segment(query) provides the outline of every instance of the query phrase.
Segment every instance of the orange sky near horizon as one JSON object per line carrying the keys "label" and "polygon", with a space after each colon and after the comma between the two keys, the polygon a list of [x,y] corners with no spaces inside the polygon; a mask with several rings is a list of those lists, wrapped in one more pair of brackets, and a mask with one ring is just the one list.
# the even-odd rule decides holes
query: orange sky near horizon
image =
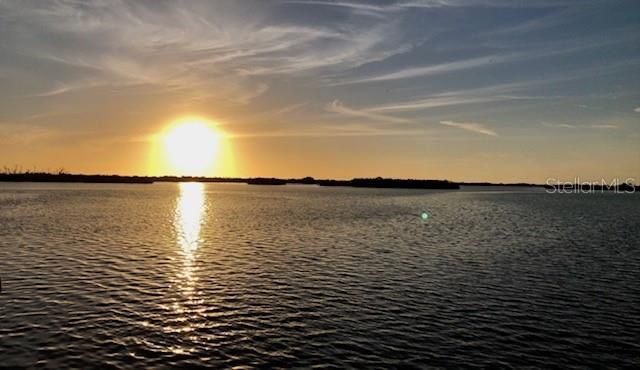
{"label": "orange sky near horizon", "polygon": [[[577,151],[567,151],[563,160],[554,161],[555,154],[549,152],[545,161],[540,161],[540,155],[531,154],[536,148],[510,148],[510,155],[489,151],[497,143],[488,143],[472,138],[453,140],[398,136],[363,136],[354,141],[352,136],[237,136],[223,131],[215,121],[199,117],[194,122],[206,122],[221,138],[219,142],[210,144],[219,147],[209,158],[212,163],[204,168],[184,168],[174,166],[166,147],[166,136],[170,128],[193,120],[194,114],[171,120],[159,127],[156,132],[116,143],[94,139],[70,145],[62,141],[57,145],[42,148],[34,147],[22,153],[22,164],[8,163],[9,167],[17,165],[30,170],[56,171],[61,168],[70,173],[161,176],[166,175],[184,175],[228,177],[265,177],[298,178],[305,177],[347,179],[358,177],[378,177],[445,179],[456,181],[527,182],[543,183],[549,177],[568,181],[578,177],[584,180],[625,179],[635,176],[633,171],[629,171],[617,153],[608,153],[606,146],[593,148],[599,151],[596,161],[584,162]],[[402,151],[402,161],[393,153],[378,150],[389,145]],[[3,152],[21,149],[3,145],[0,149],[3,158],[8,158]],[[447,145],[451,141],[466,141],[465,147]],[[192,138],[187,137],[185,150],[189,149]]]}

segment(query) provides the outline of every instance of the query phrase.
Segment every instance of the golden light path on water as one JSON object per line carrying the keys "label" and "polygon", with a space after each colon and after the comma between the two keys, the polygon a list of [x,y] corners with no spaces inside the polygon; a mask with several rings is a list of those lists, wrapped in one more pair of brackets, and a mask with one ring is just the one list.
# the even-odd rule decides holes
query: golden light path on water
{"label": "golden light path on water", "polygon": [[[176,274],[176,286],[179,294],[171,307],[167,307],[172,313],[171,317],[166,320],[162,330],[169,334],[189,333],[197,329],[196,319],[205,311],[203,300],[199,298],[197,271],[197,254],[201,244],[201,230],[206,214],[206,198],[203,183],[178,183],[179,191],[176,201],[173,223],[178,251],[182,261],[177,262],[183,264]],[[168,350],[176,354],[183,354],[193,351],[187,346],[178,345],[169,347]]]}
{"label": "golden light path on water", "polygon": [[182,293],[190,299],[194,296],[197,279],[194,275],[196,254],[200,245],[200,234],[205,212],[205,200],[204,185],[201,183],[179,183],[180,192],[176,204],[174,224],[176,235],[177,243],[183,258],[183,268],[179,277]]}

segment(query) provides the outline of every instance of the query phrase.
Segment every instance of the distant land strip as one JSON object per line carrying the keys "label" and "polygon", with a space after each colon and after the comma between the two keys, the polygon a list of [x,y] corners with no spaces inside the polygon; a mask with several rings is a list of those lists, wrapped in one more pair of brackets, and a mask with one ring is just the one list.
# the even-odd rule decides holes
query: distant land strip
{"label": "distant land strip", "polygon": [[[109,175],[89,175],[81,174],[37,172],[0,172],[0,182],[49,182],[72,183],[99,183],[150,184],[156,182],[201,182],[224,183],[243,183],[253,185],[275,185],[298,184],[326,186],[335,186],[369,188],[425,189],[437,189],[456,190],[463,186],[522,187],[539,187],[539,188],[568,190],[567,186],[557,186],[523,183],[458,182],[454,182],[446,180],[402,179],[384,178],[380,177],[372,178],[356,178],[349,180],[317,179],[310,177],[285,179],[260,177],[250,178],[215,177],[193,176],[131,176]],[[595,191],[640,191],[640,186],[622,183],[618,185],[584,185],[572,188]]]}
{"label": "distant land strip", "polygon": [[131,176],[109,175],[92,175],[61,173],[31,172],[23,172],[19,173],[0,173],[0,181],[11,182],[54,182],[77,183],[115,183],[138,184],[150,184],[156,182],[202,182],[225,183],[244,183],[252,185],[271,185],[302,184],[326,186],[337,186],[383,188],[430,189],[449,189],[453,190],[461,188],[459,184],[445,180],[392,179],[386,178],[358,178],[350,180],[319,180],[309,177],[294,179],[264,178],[265,177],[248,178],[205,177],[197,176]]}

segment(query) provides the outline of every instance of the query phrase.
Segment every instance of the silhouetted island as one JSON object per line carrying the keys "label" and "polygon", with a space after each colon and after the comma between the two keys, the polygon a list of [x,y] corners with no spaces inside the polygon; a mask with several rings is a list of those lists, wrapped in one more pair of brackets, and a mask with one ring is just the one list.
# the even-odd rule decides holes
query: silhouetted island
{"label": "silhouetted island", "polygon": [[350,180],[335,180],[331,179],[319,180],[309,177],[298,179],[286,179],[258,177],[254,178],[232,178],[188,176],[147,176],[94,175],[72,174],[62,172],[58,173],[32,172],[5,172],[0,174],[0,181],[13,182],[58,182],[81,183],[116,183],[149,184],[156,182],[206,182],[229,183],[245,183],[251,185],[274,185],[297,184],[328,186],[336,186],[378,188],[430,189],[459,189],[459,184],[444,180],[391,179],[387,178],[357,178]]}
{"label": "silhouetted island", "polygon": [[149,177],[135,176],[103,175],[87,175],[79,174],[57,173],[32,172],[14,173],[8,173],[0,173],[0,181],[17,182],[55,182],[78,183],[123,183],[146,184],[150,184],[154,182],[154,179]]}
{"label": "silhouetted island", "polygon": [[317,180],[316,183],[321,186],[345,186],[356,187],[379,188],[393,188],[416,189],[459,189],[459,184],[445,180],[428,180],[406,179],[395,179],[376,177],[378,178],[358,178],[350,180]]}
{"label": "silhouetted island", "polygon": [[282,179],[272,178],[251,178],[253,179],[248,179],[247,178],[246,183],[250,185],[286,185],[287,181]]}
{"label": "silhouetted island", "polygon": [[56,182],[79,183],[109,183],[150,184],[156,182],[203,182],[226,183],[243,183],[251,185],[275,185],[298,184],[324,186],[335,186],[369,188],[424,189],[458,190],[462,186],[527,187],[535,187],[568,191],[579,189],[586,191],[640,192],[640,186],[623,183],[616,186],[611,185],[585,184],[574,186],[560,185],[556,186],[522,183],[456,182],[445,180],[397,179],[379,177],[375,178],[355,178],[350,180],[318,179],[311,177],[285,179],[260,177],[252,178],[237,178],[190,176],[135,176],[71,174],[63,172],[56,173],[38,172],[21,172],[4,170],[6,172],[0,172],[0,181],[9,182]]}

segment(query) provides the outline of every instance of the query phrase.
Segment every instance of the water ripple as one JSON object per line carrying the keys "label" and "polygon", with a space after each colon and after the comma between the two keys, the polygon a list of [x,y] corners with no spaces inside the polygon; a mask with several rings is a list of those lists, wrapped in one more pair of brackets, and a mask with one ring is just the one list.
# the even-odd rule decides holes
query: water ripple
{"label": "water ripple", "polygon": [[[359,368],[491,367],[500,368],[541,367],[633,367],[640,363],[640,315],[637,309],[640,293],[640,198],[634,195],[552,195],[537,191],[497,192],[447,192],[326,188],[291,186],[270,188],[243,185],[161,184],[143,187],[126,185],[3,185],[0,189],[0,271],[4,291],[0,295],[0,366],[52,368],[293,367]],[[418,217],[424,209],[432,216],[425,222]]]}

